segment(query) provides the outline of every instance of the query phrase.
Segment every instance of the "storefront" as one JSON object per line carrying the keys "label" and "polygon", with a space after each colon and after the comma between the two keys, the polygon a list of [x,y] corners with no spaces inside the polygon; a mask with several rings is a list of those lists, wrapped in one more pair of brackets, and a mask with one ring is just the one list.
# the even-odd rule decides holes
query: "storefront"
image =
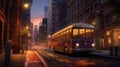
{"label": "storefront", "polygon": [[115,46],[120,47],[120,27],[118,26],[119,27],[112,28],[108,30],[106,30],[105,41],[106,39],[105,44],[109,46],[107,47],[112,47],[110,46],[117,47]]}

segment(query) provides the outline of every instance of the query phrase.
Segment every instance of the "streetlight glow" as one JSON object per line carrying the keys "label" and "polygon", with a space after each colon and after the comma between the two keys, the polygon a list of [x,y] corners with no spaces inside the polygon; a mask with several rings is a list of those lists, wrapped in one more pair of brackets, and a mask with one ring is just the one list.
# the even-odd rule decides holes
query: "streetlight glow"
{"label": "streetlight glow", "polygon": [[24,3],[24,7],[26,8],[29,8],[29,3]]}
{"label": "streetlight glow", "polygon": [[27,25],[26,27],[27,31],[29,28]]}

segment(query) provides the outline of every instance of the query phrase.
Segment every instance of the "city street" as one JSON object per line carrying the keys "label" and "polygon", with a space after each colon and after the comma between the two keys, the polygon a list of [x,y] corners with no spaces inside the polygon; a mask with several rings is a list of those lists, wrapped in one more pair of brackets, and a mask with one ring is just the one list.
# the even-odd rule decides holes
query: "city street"
{"label": "city street", "polygon": [[34,50],[35,48],[38,53],[42,58],[44,62],[44,64],[48,67],[119,67],[120,65],[120,60],[108,58],[96,56],[97,55],[87,54],[81,54],[83,53],[79,54],[73,54],[66,56],[62,53],[57,52],[53,52],[52,50],[47,48],[42,45],[44,44],[40,44],[33,47]]}
{"label": "city street", "polygon": [[0,0],[0,67],[120,67],[120,0]]}

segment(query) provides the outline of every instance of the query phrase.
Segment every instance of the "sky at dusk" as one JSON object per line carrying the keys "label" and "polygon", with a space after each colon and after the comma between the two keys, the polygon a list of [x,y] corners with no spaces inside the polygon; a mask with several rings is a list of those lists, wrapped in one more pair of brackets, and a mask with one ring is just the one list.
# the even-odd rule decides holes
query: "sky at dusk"
{"label": "sky at dusk", "polygon": [[35,25],[39,25],[39,24],[42,20],[42,19],[44,16],[44,7],[49,5],[49,1],[51,0],[33,0],[33,2],[31,8],[31,22]]}

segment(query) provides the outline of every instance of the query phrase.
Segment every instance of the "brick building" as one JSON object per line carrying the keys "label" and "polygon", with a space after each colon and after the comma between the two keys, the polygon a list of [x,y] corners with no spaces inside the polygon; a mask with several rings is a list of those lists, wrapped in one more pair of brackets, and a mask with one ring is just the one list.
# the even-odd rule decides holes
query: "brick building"
{"label": "brick building", "polygon": [[22,1],[24,0],[0,0],[0,51],[1,53],[4,49],[5,42],[9,39],[12,41],[12,45],[11,45],[14,53],[15,52],[19,52],[20,48],[21,50],[20,45],[21,47],[20,40],[20,25],[21,21],[22,17],[21,19],[22,14],[22,10],[23,6],[22,6],[24,2]]}
{"label": "brick building", "polygon": [[5,40],[4,42],[5,36],[4,38],[5,28],[7,26],[5,26],[7,23],[7,18],[5,14],[5,10],[6,12],[5,8],[6,4],[5,6],[6,2],[6,0],[2,1],[4,0],[0,0],[0,54],[3,50],[4,44]]}

